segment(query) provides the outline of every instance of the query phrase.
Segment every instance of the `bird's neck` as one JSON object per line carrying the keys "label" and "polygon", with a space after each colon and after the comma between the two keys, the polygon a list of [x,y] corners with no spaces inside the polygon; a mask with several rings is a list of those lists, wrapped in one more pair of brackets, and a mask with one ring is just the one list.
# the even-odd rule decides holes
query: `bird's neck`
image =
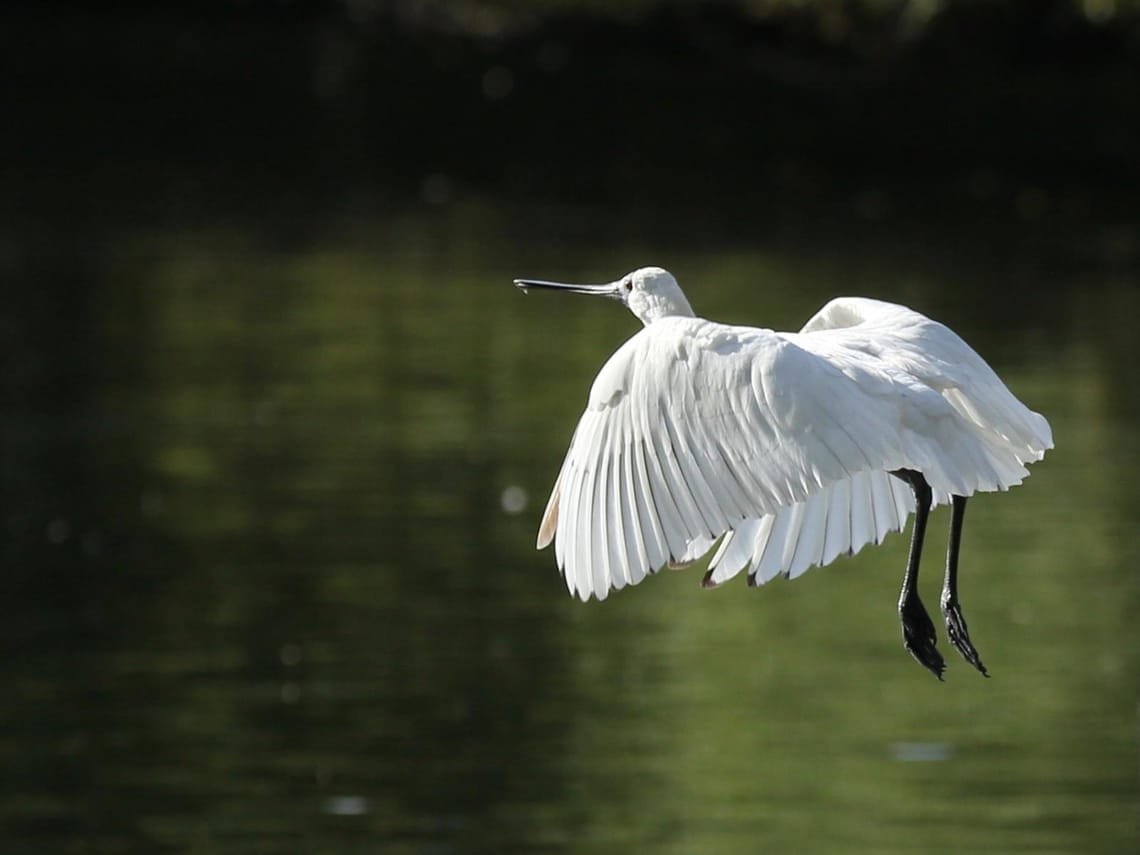
{"label": "bird's neck", "polygon": [[667,296],[651,295],[646,295],[637,307],[631,306],[639,319],[647,326],[659,320],[674,317],[695,317],[695,313],[684,296],[672,295]]}

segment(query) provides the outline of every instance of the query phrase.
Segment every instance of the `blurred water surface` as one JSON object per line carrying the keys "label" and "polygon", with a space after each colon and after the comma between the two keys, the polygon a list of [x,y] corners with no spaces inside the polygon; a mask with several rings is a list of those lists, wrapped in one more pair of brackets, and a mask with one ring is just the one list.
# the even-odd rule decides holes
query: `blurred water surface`
{"label": "blurred water surface", "polygon": [[[472,200],[357,219],[290,241],[233,226],[79,228],[63,242],[38,232],[10,245],[3,264],[17,294],[5,313],[7,403],[4,416],[0,836],[3,851],[354,852],[1124,852],[1137,844],[1138,432],[1136,285],[1109,264],[1048,267],[1014,248],[1008,258],[976,257],[977,235],[947,231],[930,255],[891,246],[732,239],[691,220],[682,228],[635,215],[613,224],[605,211],[516,207]],[[599,605],[569,600],[549,554],[532,550],[537,521],[594,373],[638,323],[610,302],[515,291],[513,276],[603,281],[650,262],[672,269],[700,314],[728,321],[792,329],[836,293],[901,300],[950,324],[989,359],[1021,398],[1050,417],[1058,446],[1018,490],[972,501],[964,542],[963,595],[971,630],[994,678],[985,681],[951,653],[946,684],[931,679],[902,651],[895,609],[907,538],[754,592],[740,581],[702,593],[699,568],[660,575]],[[933,607],[946,513],[936,513],[923,590]]]}

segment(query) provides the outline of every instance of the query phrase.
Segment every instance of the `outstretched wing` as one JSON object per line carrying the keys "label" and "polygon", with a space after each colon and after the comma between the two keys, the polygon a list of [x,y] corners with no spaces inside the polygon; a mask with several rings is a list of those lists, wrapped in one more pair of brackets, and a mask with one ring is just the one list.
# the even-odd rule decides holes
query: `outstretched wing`
{"label": "outstretched wing", "polygon": [[[988,364],[949,328],[905,307],[864,298],[839,298],[830,302],[790,340],[851,372],[860,365],[936,392],[954,409],[954,417],[925,425],[924,433],[938,437],[938,459],[955,461],[949,481],[933,479],[935,503],[947,501],[950,494],[969,495],[977,491],[1007,489],[1025,477],[1024,464],[1039,460],[1053,444],[1049,423],[1039,414],[1027,409],[1008,389]],[[782,573],[793,578],[813,565],[825,565],[841,554],[856,552],[869,542],[880,543],[887,532],[902,529],[915,502],[908,488],[885,472],[867,471],[824,487],[805,501],[782,509],[777,513],[741,523],[727,533],[711,562],[703,583],[711,588],[750,566],[750,583],[761,584]],[[924,466],[930,459],[918,449],[912,466],[932,475]]]}
{"label": "outstretched wing", "polygon": [[1046,419],[1020,402],[979,354],[948,327],[904,306],[866,298],[834,298],[806,323],[800,334],[788,338],[827,357],[842,349],[846,359],[877,363],[906,376],[943,396],[974,433],[982,435],[988,444],[1016,457],[1022,463],[1040,460],[1053,445],[1051,429]]}

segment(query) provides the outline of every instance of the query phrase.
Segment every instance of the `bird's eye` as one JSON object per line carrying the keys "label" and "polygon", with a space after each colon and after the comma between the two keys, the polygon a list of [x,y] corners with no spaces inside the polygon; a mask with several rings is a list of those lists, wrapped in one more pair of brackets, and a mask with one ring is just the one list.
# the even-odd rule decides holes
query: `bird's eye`
{"label": "bird's eye", "polygon": [[626,280],[623,285],[625,291],[628,293],[632,291],[632,280]]}

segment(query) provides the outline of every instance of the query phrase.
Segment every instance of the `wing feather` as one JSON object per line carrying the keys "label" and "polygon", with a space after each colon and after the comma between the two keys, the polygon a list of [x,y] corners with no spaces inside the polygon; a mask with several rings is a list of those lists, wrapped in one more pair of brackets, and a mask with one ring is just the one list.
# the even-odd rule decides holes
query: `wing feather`
{"label": "wing feather", "polygon": [[[783,573],[794,579],[813,565],[824,566],[842,554],[854,554],[867,544],[880,542],[888,531],[901,530],[913,506],[913,499],[905,485],[885,472],[861,472],[850,478],[828,486],[803,503],[791,506],[765,517],[741,522],[729,533],[711,561],[706,580],[708,586],[718,585],[735,575],[746,565],[751,564],[750,578],[758,585]],[[823,545],[819,547],[816,527],[822,525]],[[876,500],[884,507],[875,512]],[[816,548],[821,548],[817,557],[812,554]],[[876,523],[876,515],[882,524],[881,530]],[[892,481],[900,486],[896,493]]]}
{"label": "wing feather", "polygon": [[678,479],[674,489],[688,488],[685,491],[691,494],[702,534],[707,538],[715,537],[717,533],[725,530],[725,521],[703,471],[702,462],[703,455],[694,452],[687,441],[686,433],[679,430],[676,420],[663,412],[661,422],[669,436],[667,446],[671,462],[676,464],[675,475]]}
{"label": "wing feather", "polygon": [[549,545],[554,538],[557,527],[558,513],[560,505],[562,476],[563,471],[561,469],[553,487],[542,517],[535,547],[540,550]]}
{"label": "wing feather", "polygon": [[[592,558],[590,566],[594,591],[603,590],[608,592],[611,588],[618,587],[615,581],[611,561],[613,544],[612,531],[613,515],[608,500],[608,490],[609,472],[613,454],[609,453],[598,456],[591,487],[592,509],[589,519],[593,529],[591,539],[591,554]],[[610,424],[615,420],[602,420],[600,434],[601,446],[606,447]]]}
{"label": "wing feather", "polygon": [[786,570],[788,578],[796,578],[813,565],[820,563],[822,551],[825,543],[827,502],[825,498],[825,493],[821,491],[808,499],[803,505],[804,511],[801,517],[800,533],[796,541],[792,559]]}
{"label": "wing feather", "polygon": [[631,583],[628,565],[629,556],[631,551],[627,537],[625,520],[628,513],[621,502],[622,468],[624,453],[624,446],[621,440],[621,425],[619,421],[616,442],[615,452],[611,460],[612,471],[606,482],[609,510],[612,520],[612,536],[609,542],[610,565],[615,589],[620,589]]}
{"label": "wing feather", "polygon": [[667,513],[674,511],[675,517],[671,515],[664,529],[669,545],[670,559],[678,559],[682,557],[690,540],[702,534],[709,535],[689,488],[677,462],[674,450],[667,436],[651,435],[646,438],[647,466],[653,478],[652,483],[655,497],[660,496]]}
{"label": "wing feather", "polygon": [[818,566],[826,566],[840,555],[851,551],[852,535],[851,524],[852,485],[856,475],[851,478],[836,482],[830,489],[831,497],[827,504],[826,524],[823,548]]}
{"label": "wing feather", "polygon": [[761,520],[745,520],[726,533],[711,561],[703,581],[705,587],[716,587],[738,573],[749,561],[753,539]]}
{"label": "wing feather", "polygon": [[645,542],[642,526],[650,524],[648,520],[644,521],[639,506],[645,500],[634,480],[633,472],[634,458],[634,449],[627,430],[623,433],[621,455],[620,476],[617,480],[619,491],[617,500],[622,517],[622,524],[625,541],[625,568],[630,584],[637,584],[644,577],[645,569],[651,562]]}
{"label": "wing feather", "polygon": [[870,472],[861,472],[851,478],[850,489],[850,539],[846,552],[853,553],[861,547],[855,544],[862,545],[876,540],[876,533],[873,504],[870,483]]}
{"label": "wing feather", "polygon": [[790,573],[795,563],[797,550],[803,536],[804,522],[808,512],[807,501],[794,504],[789,510],[786,533],[784,537],[783,546],[780,562],[780,572]]}
{"label": "wing feather", "polygon": [[[667,562],[672,548],[666,531],[680,531],[680,524],[673,521],[669,514],[676,514],[672,498],[664,488],[660,479],[651,478],[650,473],[656,466],[656,459],[651,465],[646,459],[645,440],[638,438],[633,445],[633,449],[638,490],[638,507],[642,522],[642,532],[647,547],[648,571],[656,570]],[[683,544],[678,541],[678,548],[683,548]]]}
{"label": "wing feather", "polygon": [[[567,503],[573,518],[581,523],[574,526],[578,536],[568,536],[566,559],[568,568],[567,581],[571,591],[584,600],[592,593],[603,599],[608,590],[595,593],[591,579],[594,555],[593,546],[593,531],[596,525],[593,497],[593,474],[601,453],[600,433],[604,419],[592,413],[590,418],[584,419],[580,426],[583,437],[587,444],[585,454],[579,459],[568,461],[570,465],[571,488]],[[558,531],[558,536],[571,527],[560,524]]]}
{"label": "wing feather", "polygon": [[875,543],[881,542],[888,532],[900,528],[901,526],[891,484],[889,478],[870,478],[870,492],[872,511],[876,522]]}

